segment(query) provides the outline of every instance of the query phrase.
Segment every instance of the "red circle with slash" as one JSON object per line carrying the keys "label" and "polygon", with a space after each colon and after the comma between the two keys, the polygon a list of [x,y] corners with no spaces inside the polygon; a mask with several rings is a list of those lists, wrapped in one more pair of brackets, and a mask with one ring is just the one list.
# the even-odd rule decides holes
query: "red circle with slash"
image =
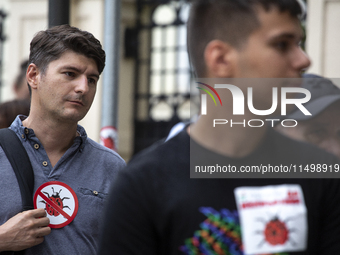
{"label": "red circle with slash", "polygon": [[78,209],[78,200],[76,195],[72,188],[66,184],[59,181],[51,181],[41,185],[35,193],[33,202],[35,209],[39,208],[43,208],[47,211],[47,216],[50,220],[49,227],[54,228],[61,228],[71,223],[76,216]]}

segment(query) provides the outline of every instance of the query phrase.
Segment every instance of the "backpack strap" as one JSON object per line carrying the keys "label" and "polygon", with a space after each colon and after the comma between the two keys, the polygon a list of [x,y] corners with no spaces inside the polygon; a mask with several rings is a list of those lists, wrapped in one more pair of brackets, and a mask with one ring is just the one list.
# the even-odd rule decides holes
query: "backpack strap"
{"label": "backpack strap", "polygon": [[23,210],[28,210],[33,209],[33,197],[34,179],[34,175],[30,160],[25,149],[20,140],[14,131],[5,127],[4,129],[0,129],[0,145],[4,151],[7,157],[11,164],[17,178],[21,193]]}

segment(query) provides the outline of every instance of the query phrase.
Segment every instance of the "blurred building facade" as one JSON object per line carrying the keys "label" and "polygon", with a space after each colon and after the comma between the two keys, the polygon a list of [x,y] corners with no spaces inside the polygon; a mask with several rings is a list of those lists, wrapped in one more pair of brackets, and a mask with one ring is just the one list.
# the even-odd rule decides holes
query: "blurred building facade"
{"label": "blurred building facade", "polygon": [[[150,0],[121,0],[121,7],[119,76],[118,125],[119,142],[118,152],[127,160],[136,152],[160,138],[166,135],[171,126],[179,121],[186,120],[190,117],[189,97],[191,76],[190,65],[186,54],[185,31],[185,23],[189,5],[184,1]],[[4,19],[2,34],[6,37],[2,47],[2,67],[1,102],[14,98],[12,85],[21,61],[28,57],[30,42],[35,33],[48,28],[48,0],[0,0],[0,9],[8,15]],[[306,50],[312,60],[312,66],[308,71],[332,78],[340,78],[340,34],[337,26],[340,22],[340,0],[308,0],[308,13],[306,25]],[[70,24],[91,32],[103,43],[104,39],[104,6],[105,0],[70,0]],[[101,108],[102,78],[98,86],[96,98],[90,111],[81,123],[86,129],[89,137],[99,142]]]}

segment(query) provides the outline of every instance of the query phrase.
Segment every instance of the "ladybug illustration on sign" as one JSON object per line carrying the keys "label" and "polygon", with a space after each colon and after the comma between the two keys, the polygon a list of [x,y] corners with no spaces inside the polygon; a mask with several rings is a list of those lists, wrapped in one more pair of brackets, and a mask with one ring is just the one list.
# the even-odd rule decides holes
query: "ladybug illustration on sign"
{"label": "ladybug illustration on sign", "polygon": [[264,219],[258,219],[258,221],[262,221],[265,225],[264,230],[260,231],[256,231],[256,234],[260,234],[264,235],[264,240],[260,242],[259,247],[263,245],[266,242],[273,246],[279,245],[283,245],[288,241],[290,241],[294,246],[295,244],[294,240],[289,239],[289,234],[290,232],[294,232],[294,229],[288,229],[287,225],[286,224],[288,221],[292,219],[292,218],[285,220],[287,221],[282,221],[276,216],[266,223]]}
{"label": "ladybug illustration on sign", "polygon": [[[49,227],[54,228],[62,228],[70,224],[75,218],[77,214],[78,210],[78,199],[76,194],[72,188],[65,183],[58,181],[48,181],[50,182],[43,183],[36,191],[34,195],[33,202],[35,209],[42,208],[47,212],[47,216],[50,221]],[[61,192],[63,192],[63,197],[61,197]],[[60,192],[54,192],[59,191]]]}
{"label": "ladybug illustration on sign", "polygon": [[276,245],[280,244],[281,245],[285,243],[288,239],[289,230],[288,229],[285,223],[285,222],[280,221],[276,216],[275,218],[269,221],[266,225],[264,231],[265,240],[272,245]]}
{"label": "ladybug illustration on sign", "polygon": [[[62,190],[61,188],[59,192],[55,192],[53,187],[52,186],[52,190],[53,192],[51,197],[47,192],[42,192],[45,193],[48,197],[48,198],[56,204],[57,204],[58,207],[62,209],[65,208],[71,209],[69,207],[65,205],[64,207],[63,202],[64,199],[69,199],[69,197],[60,198],[60,194]],[[48,214],[55,217],[59,215],[60,213],[50,205],[44,201],[43,200],[39,202],[45,203],[46,206],[45,209]]]}

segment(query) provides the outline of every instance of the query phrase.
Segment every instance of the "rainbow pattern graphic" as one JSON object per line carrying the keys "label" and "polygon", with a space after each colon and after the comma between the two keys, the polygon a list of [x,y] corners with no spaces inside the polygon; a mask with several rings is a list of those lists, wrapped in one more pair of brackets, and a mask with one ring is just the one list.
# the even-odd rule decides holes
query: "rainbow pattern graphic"
{"label": "rainbow pattern graphic", "polygon": [[[200,224],[200,230],[195,231],[194,236],[185,240],[185,244],[179,247],[179,250],[188,255],[244,255],[241,237],[241,231],[238,213],[237,211],[230,211],[227,209],[222,209],[218,211],[210,207],[200,207],[198,210],[208,218]],[[272,255],[288,255],[288,253],[278,253]]]}
{"label": "rainbow pattern graphic", "polygon": [[[195,82],[197,83],[207,87],[208,88],[215,93],[215,94],[219,100],[219,101],[222,107],[222,102],[220,97],[216,90],[211,86],[207,84],[200,82]],[[215,99],[211,92],[206,89],[200,87],[196,87],[199,89],[207,93],[213,100],[215,104],[216,107],[217,105],[216,101]]]}
{"label": "rainbow pattern graphic", "polygon": [[227,209],[223,209],[219,212],[212,208],[208,207],[202,207],[198,210],[208,218],[200,224],[201,230],[197,230],[192,238],[185,240],[185,245],[181,246],[180,249],[184,254],[192,255],[197,254],[205,254],[218,255],[223,254],[238,255],[242,255],[243,251],[241,239],[241,234],[239,218],[237,211],[230,211]]}

